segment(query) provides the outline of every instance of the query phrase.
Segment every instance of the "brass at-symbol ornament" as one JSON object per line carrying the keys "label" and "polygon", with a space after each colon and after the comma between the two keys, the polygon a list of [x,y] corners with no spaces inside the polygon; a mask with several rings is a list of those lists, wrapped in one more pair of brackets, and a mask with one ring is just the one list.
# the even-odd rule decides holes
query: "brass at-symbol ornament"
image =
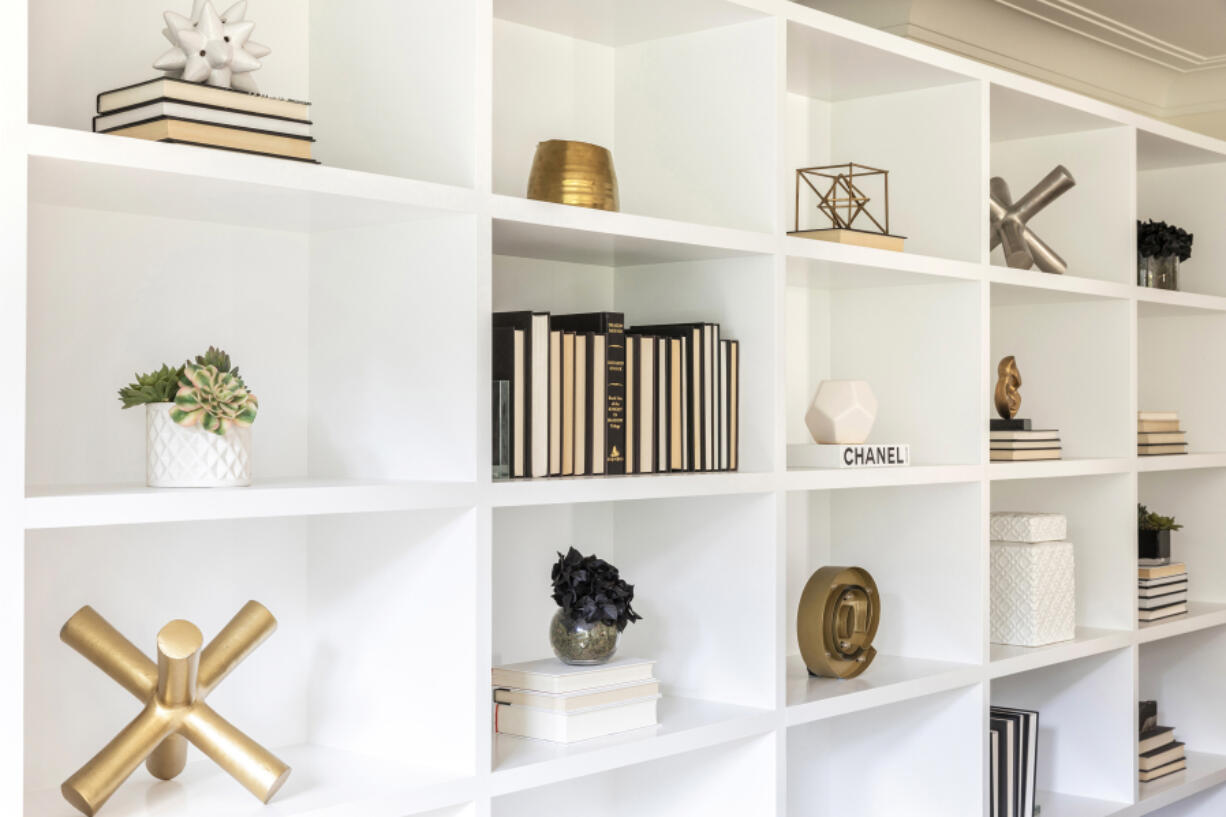
{"label": "brass at-symbol ornament", "polygon": [[876,656],[876,651],[871,645],[880,623],[880,599],[876,584],[868,572],[858,567],[828,567],[820,568],[809,580],[802,593],[797,613],[797,635],[802,658],[810,673],[817,676],[849,679],[857,676],[866,670]]}

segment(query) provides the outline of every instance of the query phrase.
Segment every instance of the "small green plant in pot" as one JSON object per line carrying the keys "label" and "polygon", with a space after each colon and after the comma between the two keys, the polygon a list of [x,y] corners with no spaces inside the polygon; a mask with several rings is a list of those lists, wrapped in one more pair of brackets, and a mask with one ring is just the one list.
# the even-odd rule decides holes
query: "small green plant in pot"
{"label": "small green plant in pot", "polygon": [[641,619],[631,606],[634,596],[634,587],[621,579],[617,568],[594,555],[584,556],[572,546],[565,555],[560,553],[552,569],[553,598],[560,608],[550,623],[550,641],[556,656],[565,663],[576,665],[592,665],[604,663],[614,655],[622,633],[627,625]]}
{"label": "small green plant in pot", "polygon": [[251,428],[259,409],[257,397],[250,392],[227,353],[211,346],[206,353],[175,368],[163,364],[160,369],[146,374],[137,374],[134,382],[118,391],[124,409],[144,404],[146,410],[146,483],[152,487],[233,487],[251,485]]}
{"label": "small green plant in pot", "polygon": [[1146,506],[1138,504],[1138,558],[1168,564],[1170,560],[1170,532],[1180,530],[1183,526],[1177,523],[1173,517],[1163,516],[1149,511]]}

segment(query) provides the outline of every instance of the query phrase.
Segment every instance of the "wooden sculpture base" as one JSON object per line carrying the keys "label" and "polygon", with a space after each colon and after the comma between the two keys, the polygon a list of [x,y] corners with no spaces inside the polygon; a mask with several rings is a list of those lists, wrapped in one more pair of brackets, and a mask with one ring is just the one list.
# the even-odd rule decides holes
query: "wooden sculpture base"
{"label": "wooden sculpture base", "polygon": [[893,251],[903,252],[905,237],[869,231],[850,229],[820,229],[788,232],[790,236]]}

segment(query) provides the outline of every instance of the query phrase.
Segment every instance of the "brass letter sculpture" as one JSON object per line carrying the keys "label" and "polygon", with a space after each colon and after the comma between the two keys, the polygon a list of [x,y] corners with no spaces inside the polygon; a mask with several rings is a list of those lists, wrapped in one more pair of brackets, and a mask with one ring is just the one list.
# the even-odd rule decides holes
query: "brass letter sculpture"
{"label": "brass letter sculpture", "polygon": [[994,399],[996,409],[1001,418],[1005,420],[1011,420],[1016,416],[1021,404],[1020,386],[1022,385],[1022,379],[1014,357],[1010,355],[1001,359],[998,366],[998,381],[995,388]]}
{"label": "brass letter sculpture", "polygon": [[1010,268],[1029,269],[1034,266],[1045,272],[1059,274],[1066,272],[1068,266],[1059,255],[1034,234],[1027,225],[1029,220],[1076,184],[1070,172],[1063,166],[1057,166],[1020,200],[1014,204],[1008,185],[1003,178],[993,177],[990,181],[990,232],[991,250],[1002,244],[1006,263]]}
{"label": "brass letter sculpture", "polygon": [[203,700],[227,675],[276,629],[276,620],[263,605],[250,600],[205,648],[200,630],[188,621],[171,621],[158,633],[156,665],[89,606],[82,607],[61,629],[61,639],[144,703],[145,709],[106,746],[60,787],[63,795],[75,808],[92,817],[144,760],[152,775],[168,781],[185,768],[188,740],[266,804],[287,780],[292,769],[212,710]]}
{"label": "brass letter sculpture", "polygon": [[864,672],[875,658],[876,651],[871,645],[880,622],[880,600],[876,584],[868,572],[859,567],[823,567],[810,578],[803,591],[798,608],[797,633],[802,657],[810,673],[817,676],[850,679]]}

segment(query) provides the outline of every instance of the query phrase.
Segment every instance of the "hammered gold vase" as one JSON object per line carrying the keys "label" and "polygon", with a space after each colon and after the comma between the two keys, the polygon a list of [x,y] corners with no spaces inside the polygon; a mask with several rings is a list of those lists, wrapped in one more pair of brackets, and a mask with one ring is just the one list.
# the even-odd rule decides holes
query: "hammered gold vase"
{"label": "hammered gold vase", "polygon": [[611,154],[606,148],[585,142],[562,140],[549,140],[538,143],[528,183],[527,198],[603,210],[614,211],[619,210],[618,187]]}

